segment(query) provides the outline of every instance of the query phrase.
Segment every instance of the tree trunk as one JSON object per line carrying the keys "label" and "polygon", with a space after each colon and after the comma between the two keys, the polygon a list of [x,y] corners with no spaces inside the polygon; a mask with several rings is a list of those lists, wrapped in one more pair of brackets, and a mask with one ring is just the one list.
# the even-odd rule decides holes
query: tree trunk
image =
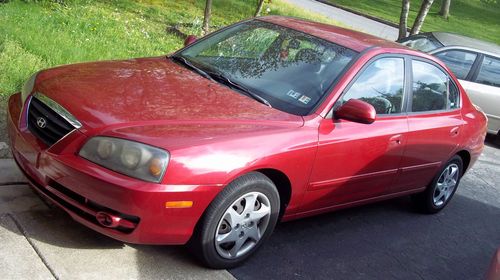
{"label": "tree trunk", "polygon": [[203,34],[205,35],[209,33],[209,31],[211,12],[212,0],[206,0],[206,4],[204,14],[204,18],[203,25],[202,30],[203,28]]}
{"label": "tree trunk", "polygon": [[440,15],[444,17],[446,19],[448,19],[449,15],[450,6],[451,2],[451,0],[442,0],[441,8],[439,14]]}
{"label": "tree trunk", "polygon": [[419,33],[421,28],[428,13],[434,1],[435,0],[423,0],[421,7],[413,25],[410,35],[414,35]]}
{"label": "tree trunk", "polygon": [[258,3],[258,5],[254,16],[256,17],[259,16],[262,10],[264,2],[264,0],[259,0]]}
{"label": "tree trunk", "polygon": [[400,18],[399,29],[399,33],[398,40],[402,39],[406,37],[407,37],[407,33],[408,17],[410,6],[410,0],[403,0],[402,3],[402,8]]}

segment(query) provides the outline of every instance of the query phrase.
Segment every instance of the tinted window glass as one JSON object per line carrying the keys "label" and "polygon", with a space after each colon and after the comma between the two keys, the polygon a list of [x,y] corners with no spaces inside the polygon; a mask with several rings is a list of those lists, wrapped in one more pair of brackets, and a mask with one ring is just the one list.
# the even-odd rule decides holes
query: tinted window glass
{"label": "tinted window glass", "polygon": [[211,75],[218,82],[233,88],[242,94],[257,95],[268,101],[274,108],[297,115],[307,115],[329,90],[332,85],[357,53],[344,47],[298,31],[273,24],[255,20],[235,25],[213,35],[199,40],[181,52],[176,54]]}
{"label": "tinted window glass", "polygon": [[448,76],[435,66],[428,63],[413,60],[412,64],[413,74],[413,88],[412,111],[415,112],[442,110],[447,109],[448,98],[447,94],[448,90]]}
{"label": "tinted window glass", "polygon": [[500,59],[497,59],[489,57],[484,57],[484,58],[480,71],[476,80],[476,82],[492,86],[500,87]]}
{"label": "tinted window glass", "polygon": [[374,106],[378,114],[392,114],[401,113],[402,108],[404,79],[404,60],[401,58],[381,58],[368,66],[357,79],[341,100],[342,104],[350,99],[358,99],[366,102]]}
{"label": "tinted window glass", "polygon": [[452,71],[458,79],[465,79],[467,76],[477,56],[477,54],[469,52],[454,50],[448,51],[437,53],[436,56],[444,62]]}

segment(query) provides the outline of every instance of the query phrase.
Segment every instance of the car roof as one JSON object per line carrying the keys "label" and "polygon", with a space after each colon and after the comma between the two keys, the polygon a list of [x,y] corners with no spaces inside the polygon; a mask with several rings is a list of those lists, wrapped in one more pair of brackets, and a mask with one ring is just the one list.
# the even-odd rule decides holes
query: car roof
{"label": "car roof", "polygon": [[441,43],[445,46],[461,46],[471,48],[480,51],[488,52],[500,56],[500,46],[495,44],[461,35],[453,33],[443,32],[432,32],[432,36],[433,36]]}
{"label": "car roof", "polygon": [[409,49],[397,43],[374,36],[364,33],[345,28],[306,20],[292,17],[278,16],[266,16],[257,18],[259,20],[272,23],[300,31],[306,33],[351,49],[358,52],[361,52],[369,48],[376,47],[382,47],[404,49]]}

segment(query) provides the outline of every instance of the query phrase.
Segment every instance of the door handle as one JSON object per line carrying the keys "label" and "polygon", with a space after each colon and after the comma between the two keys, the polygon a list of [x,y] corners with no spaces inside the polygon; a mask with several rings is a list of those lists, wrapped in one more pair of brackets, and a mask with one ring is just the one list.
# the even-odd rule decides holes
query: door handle
{"label": "door handle", "polygon": [[454,137],[459,135],[459,127],[455,127],[450,130],[450,134],[453,138]]}
{"label": "door handle", "polygon": [[390,138],[390,142],[392,143],[401,144],[402,142],[402,135],[400,134],[396,135],[395,135]]}

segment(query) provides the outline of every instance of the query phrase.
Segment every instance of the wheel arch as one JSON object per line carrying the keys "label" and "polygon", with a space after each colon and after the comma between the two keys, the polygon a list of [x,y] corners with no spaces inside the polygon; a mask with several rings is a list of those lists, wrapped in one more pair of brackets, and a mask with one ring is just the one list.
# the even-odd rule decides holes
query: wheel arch
{"label": "wheel arch", "polygon": [[291,182],[287,175],[283,172],[277,169],[271,168],[264,168],[258,169],[253,171],[261,173],[267,177],[273,182],[277,189],[280,196],[280,213],[279,217],[281,218],[283,216],[292,196],[292,189]]}
{"label": "wheel arch", "polygon": [[[220,191],[221,191],[225,188],[232,182],[238,178],[252,172],[258,172],[262,174],[271,180],[276,187],[279,194],[280,200],[280,206],[279,221],[283,216],[288,205],[291,199],[292,193],[292,189],[291,182],[288,176],[283,172],[275,168],[260,168],[258,169],[248,170],[239,174],[231,179],[229,182],[222,187]],[[207,207],[199,218],[193,230],[193,234],[188,242],[189,243],[192,241],[195,235],[199,230],[200,223],[203,219],[208,207]]]}
{"label": "wheel arch", "polygon": [[466,150],[463,150],[459,151],[455,154],[461,157],[463,162],[463,172],[461,173],[465,174],[465,173],[468,169],[470,165],[471,159],[471,153]]}

